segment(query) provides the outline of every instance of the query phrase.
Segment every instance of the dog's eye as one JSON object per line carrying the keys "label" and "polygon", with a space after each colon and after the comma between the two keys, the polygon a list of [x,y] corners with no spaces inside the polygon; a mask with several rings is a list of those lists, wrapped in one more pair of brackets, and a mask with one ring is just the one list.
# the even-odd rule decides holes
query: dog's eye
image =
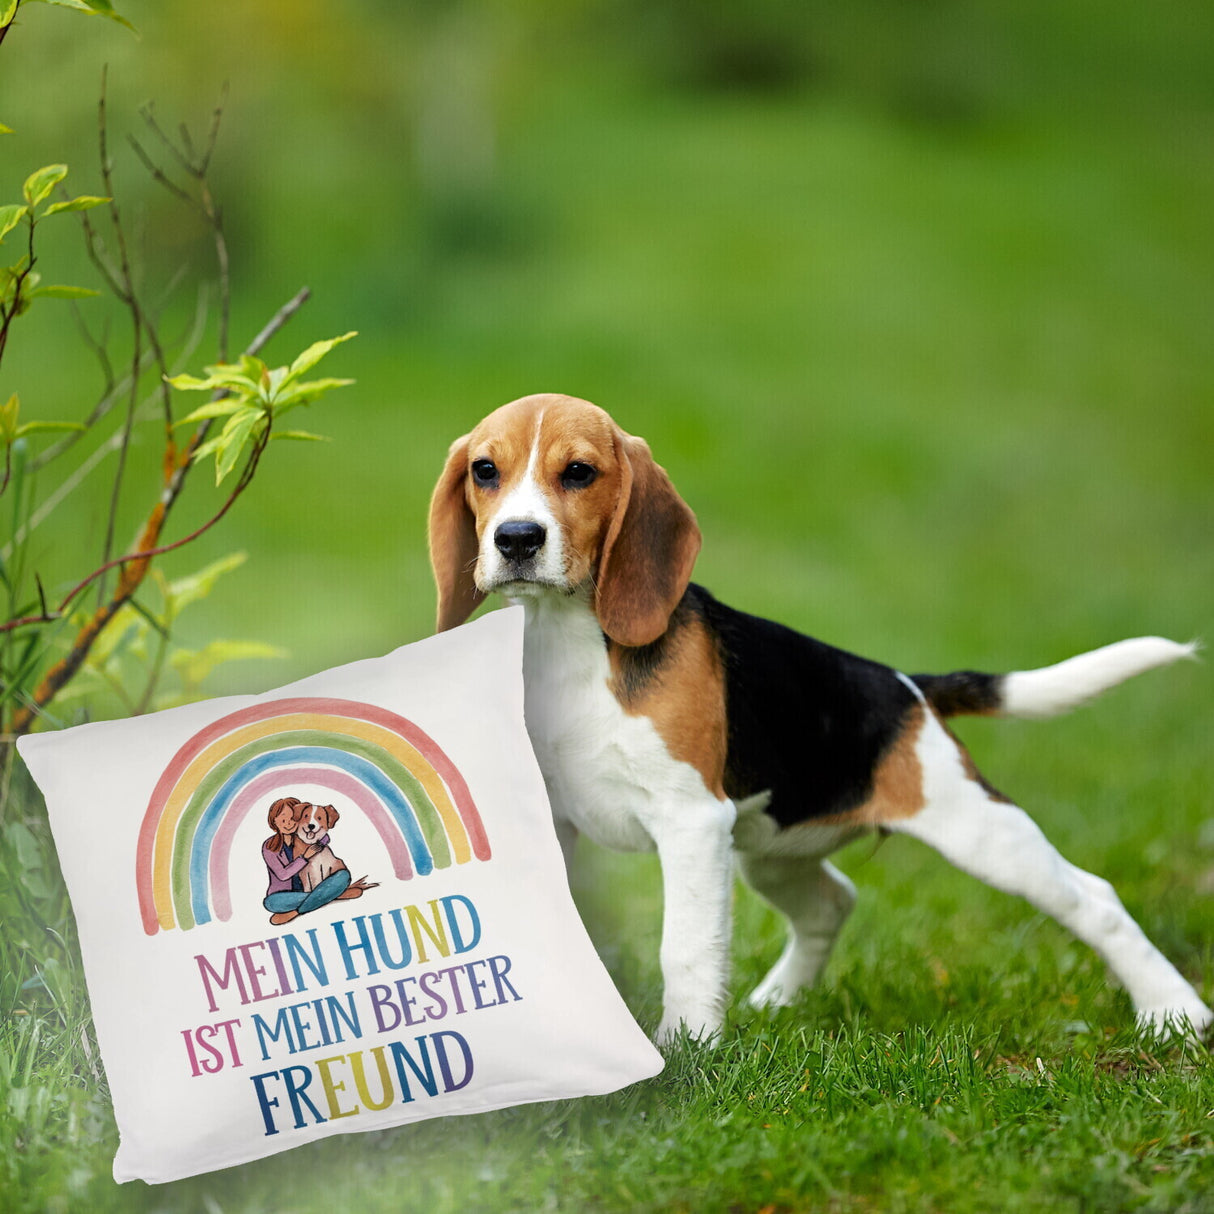
{"label": "dog's eye", "polygon": [[471,468],[473,479],[479,486],[488,488],[497,486],[499,474],[497,467],[490,459],[479,459],[472,462]]}
{"label": "dog's eye", "polygon": [[561,474],[560,480],[563,487],[567,489],[579,489],[588,487],[596,478],[598,474],[596,469],[590,464],[578,461],[569,463]]}

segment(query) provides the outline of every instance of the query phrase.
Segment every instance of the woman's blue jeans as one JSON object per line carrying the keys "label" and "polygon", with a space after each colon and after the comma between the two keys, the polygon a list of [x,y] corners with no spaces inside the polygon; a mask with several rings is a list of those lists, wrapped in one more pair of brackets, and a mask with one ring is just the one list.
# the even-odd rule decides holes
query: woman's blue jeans
{"label": "woman's blue jeans", "polygon": [[264,908],[273,913],[282,913],[293,911],[303,914],[323,906],[338,898],[349,886],[351,880],[349,869],[341,869],[331,874],[309,892],[285,891],[267,895],[263,902]]}

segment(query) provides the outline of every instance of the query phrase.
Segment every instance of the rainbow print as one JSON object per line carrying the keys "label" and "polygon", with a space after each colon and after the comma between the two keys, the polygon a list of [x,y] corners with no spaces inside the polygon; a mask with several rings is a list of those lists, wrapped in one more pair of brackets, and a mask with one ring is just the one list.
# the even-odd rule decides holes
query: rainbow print
{"label": "rainbow print", "polygon": [[323,787],[351,800],[367,817],[384,843],[397,878],[407,879],[473,859],[488,860],[491,852],[480,815],[462,776],[437,744],[417,726],[397,714],[369,704],[333,698],[291,698],[261,704],[226,715],[197,733],[178,750],[157,782],[143,819],[136,852],[137,886],[144,929],[148,934],[230,919],[229,863],[234,834],[252,809],[263,812],[294,783]]}

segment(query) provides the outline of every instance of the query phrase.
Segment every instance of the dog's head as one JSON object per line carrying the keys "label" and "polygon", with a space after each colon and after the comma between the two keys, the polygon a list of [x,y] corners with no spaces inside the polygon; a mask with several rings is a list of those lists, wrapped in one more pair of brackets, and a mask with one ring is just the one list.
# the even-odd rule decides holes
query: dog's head
{"label": "dog's head", "polygon": [[589,593],[603,632],[628,647],[649,644],[662,634],[689,581],[701,538],[695,518],[643,441],[622,431],[602,409],[585,401],[561,395],[537,395],[517,400],[491,413],[470,434],[454,442],[434,493],[430,513],[430,553],[438,590],[438,631],[462,624],[488,593]]}
{"label": "dog's head", "polygon": [[298,808],[298,818],[296,826],[296,835],[303,844],[310,845],[318,841],[336,825],[340,815],[333,805],[317,805],[310,803],[302,803]]}

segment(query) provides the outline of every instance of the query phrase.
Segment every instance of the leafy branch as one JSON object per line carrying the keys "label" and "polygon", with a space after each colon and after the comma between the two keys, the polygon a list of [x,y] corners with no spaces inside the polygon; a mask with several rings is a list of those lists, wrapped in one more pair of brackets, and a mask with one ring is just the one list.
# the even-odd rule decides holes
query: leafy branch
{"label": "leafy branch", "polygon": [[25,251],[16,263],[0,269],[0,360],[4,354],[13,322],[28,311],[37,298],[78,298],[96,296],[98,292],[87,288],[59,285],[41,285],[41,275],[36,272],[35,232],[41,222],[56,214],[85,211],[111,202],[107,197],[84,196],[48,203],[47,199],[68,174],[68,167],[57,163],[38,170],[27,178],[23,186],[24,202],[0,206],[0,245],[15,229],[25,228]]}
{"label": "leafy branch", "polygon": [[[117,614],[91,652],[80,674],[60,697],[83,699],[102,689],[114,695],[132,715],[185,702],[196,696],[201,684],[217,665],[235,660],[280,658],[285,652],[264,642],[215,639],[193,649],[171,645],[171,634],[182,613],[212,592],[218,580],[247,561],[247,554],[239,552],[222,557],[194,573],[170,581],[158,567],[153,569],[150,577],[160,602],[152,608],[147,601],[127,603]],[[177,677],[178,689],[156,694],[163,676],[170,671]]]}
{"label": "leafy branch", "polygon": [[[352,331],[339,337],[314,343],[288,366],[270,370],[263,361],[246,353],[237,364],[221,364],[206,368],[207,377],[201,379],[184,374],[167,381],[178,390],[215,391],[217,398],[190,413],[179,425],[228,418],[220,434],[197,447],[193,457],[199,461],[213,454],[216,462],[216,485],[220,484],[233,469],[247,443],[267,443],[273,423],[285,413],[309,403],[335,387],[350,385],[353,380],[332,378],[301,382],[301,377],[336,346],[357,335]],[[279,431],[272,437],[316,441],[322,437],[303,431]]]}
{"label": "leafy branch", "polygon": [[[24,4],[41,3],[70,9],[90,15],[101,16],[118,23],[133,31],[135,26],[115,11],[109,0],[0,0],[0,44],[2,44],[15,24],[18,13]],[[0,133],[12,133],[9,128],[0,124]]]}
{"label": "leafy branch", "polygon": [[[191,391],[212,387],[232,394],[201,407],[182,422],[201,422],[176,465],[167,470],[164,490],[146,519],[133,550],[96,568],[64,596],[54,611],[47,609],[0,625],[0,633],[61,620],[80,593],[112,568],[122,568],[117,587],[102,605],[82,624],[66,657],[53,666],[25,704],[14,714],[9,731],[18,736],[29,729],[36,715],[78,671],[105,627],[131,599],[146,575],[152,559],[193,542],[222,519],[251,482],[271,435],[275,415],[313,400],[330,389],[353,381],[330,379],[301,382],[298,378],[334,347],[355,334],[314,343],[289,366],[271,370],[254,355],[289,320],[309,296],[306,288],[284,306],[258,335],[235,368],[224,364],[209,369],[208,380],[179,376],[173,384]],[[167,515],[182,490],[189,468],[213,454],[230,470],[244,453],[244,463],[236,482],[221,506],[205,523],[173,543],[158,544]],[[206,433],[217,416],[229,416],[227,432],[207,442]],[[244,371],[254,366],[258,369],[257,382],[247,383]],[[278,436],[316,438],[297,431]]]}
{"label": "leafy branch", "polygon": [[[68,174],[65,165],[49,165],[31,174],[23,184],[23,202],[0,207],[0,244],[18,228],[25,228],[24,252],[17,262],[0,269],[0,361],[4,356],[13,322],[26,313],[37,298],[82,298],[99,294],[91,289],[62,285],[42,285],[40,275],[36,270],[35,234],[39,223],[52,216],[69,212],[82,212],[107,203],[110,199],[87,195],[49,203],[47,199]],[[0,496],[6,491],[11,480],[13,444],[27,435],[41,431],[83,429],[76,423],[54,422],[19,422],[20,400],[15,392],[0,410],[0,441],[4,448],[4,469],[0,477]]]}
{"label": "leafy branch", "polygon": [[[98,340],[78,314],[84,337],[101,364],[106,388],[84,422],[22,421],[17,394],[0,407],[0,443],[6,455],[0,494],[14,481],[13,538],[0,555],[0,583],[7,592],[10,610],[0,624],[0,715],[8,714],[8,738],[27,732],[80,671],[88,670],[95,685],[120,690],[114,681],[132,672],[113,659],[124,635],[138,636],[142,652],[153,652],[142,691],[118,696],[131,712],[153,705],[156,682],[168,666],[178,671],[188,695],[212,664],[267,650],[255,643],[225,641],[167,656],[179,587],[157,574],[163,606],[158,613],[136,599],[156,558],[192,543],[224,518],[251,482],[273,438],[317,439],[317,435],[281,427],[282,416],[352,380],[305,377],[334,348],[354,333],[314,343],[287,366],[270,367],[258,355],[310,297],[306,287],[279,309],[234,363],[227,360],[231,273],[221,211],[208,179],[223,114],[223,102],[214,109],[206,139],[196,144],[185,124],[170,138],[149,106],[141,112],[149,139],[128,142],[152,180],[202,217],[211,232],[218,274],[217,332],[218,360],[200,377],[171,373],[169,351],[135,265],[118,203],[107,125],[105,80],[97,112],[103,196],[62,196],[66,166],[50,165],[26,179],[23,202],[0,208],[0,241],[20,231],[25,252],[0,278],[0,357],[15,321],[41,296],[75,299],[98,293],[81,288],[42,285],[36,270],[36,235],[43,221],[59,213],[79,212],[89,258],[130,325],[126,372],[119,372],[108,348],[108,331]],[[52,601],[35,573],[35,600],[21,603],[25,556],[32,531],[108,453],[117,453],[101,557],[93,570]],[[127,551],[114,555],[114,532],[136,423],[159,414],[163,445],[161,482]],[[217,487],[228,482],[227,494],[204,522],[179,539],[165,542],[166,523],[194,467],[214,458]],[[110,438],[68,475],[36,511],[29,502],[30,472],[67,452],[80,435],[93,429],[125,400],[125,407]],[[174,420],[173,390],[211,392],[211,399],[179,421]],[[26,437],[48,430],[68,431],[68,436],[30,460]],[[74,629],[62,657],[39,675],[64,624]],[[0,38],[10,28],[19,3],[0,0]],[[73,0],[68,6],[113,16],[109,4]],[[81,595],[93,588],[96,606],[80,614]],[[107,223],[95,223],[90,212],[108,202]],[[193,427],[184,444],[176,436],[182,426]]]}

